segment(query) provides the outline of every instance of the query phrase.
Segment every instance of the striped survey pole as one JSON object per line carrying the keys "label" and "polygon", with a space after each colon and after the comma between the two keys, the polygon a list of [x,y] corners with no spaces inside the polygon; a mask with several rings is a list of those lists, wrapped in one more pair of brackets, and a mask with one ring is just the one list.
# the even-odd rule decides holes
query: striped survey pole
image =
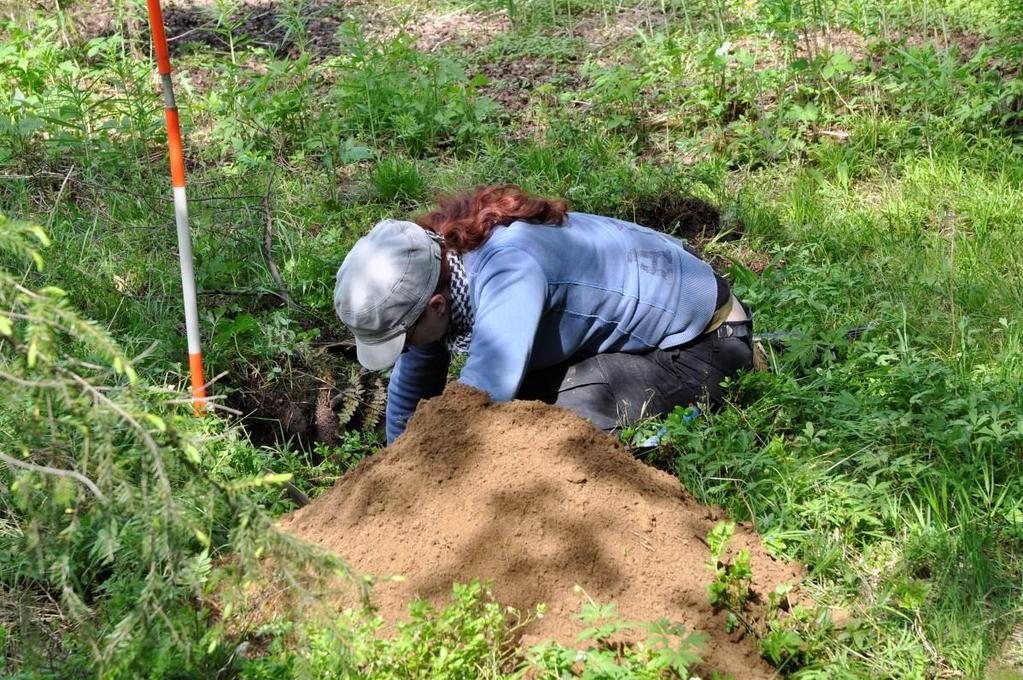
{"label": "striped survey pole", "polygon": [[164,95],[173,196],[186,324],[186,331],[194,411],[196,415],[204,414],[206,407],[206,398],[198,320],[197,304],[192,251],[186,197],[184,164],[179,119],[174,97],[168,48],[159,0],[147,0],[148,11],[154,47]]}

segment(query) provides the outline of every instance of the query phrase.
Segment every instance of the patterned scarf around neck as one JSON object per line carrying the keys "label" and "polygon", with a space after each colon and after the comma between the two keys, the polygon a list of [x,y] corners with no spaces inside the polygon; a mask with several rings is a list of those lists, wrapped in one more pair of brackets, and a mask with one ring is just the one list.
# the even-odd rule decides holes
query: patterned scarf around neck
{"label": "patterned scarf around neck", "polygon": [[[474,321],[474,311],[472,305],[468,277],[461,257],[447,248],[445,252],[451,275],[450,285],[451,307],[451,313],[448,330],[444,339],[449,353],[463,355],[468,354],[471,341]],[[434,232],[427,230],[427,234],[439,244],[443,245],[443,238]]]}

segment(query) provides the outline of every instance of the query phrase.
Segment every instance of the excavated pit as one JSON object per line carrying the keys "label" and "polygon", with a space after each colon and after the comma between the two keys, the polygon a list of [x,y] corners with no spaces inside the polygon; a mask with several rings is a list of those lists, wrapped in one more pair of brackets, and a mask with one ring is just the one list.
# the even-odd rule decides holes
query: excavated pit
{"label": "excavated pit", "polygon": [[[772,677],[772,669],[760,658],[753,641],[725,633],[725,612],[712,611],[706,589],[712,579],[705,536],[724,516],[719,509],[695,503],[674,478],[635,459],[613,439],[566,409],[530,401],[491,404],[486,394],[454,382],[441,397],[422,403],[404,435],[391,446],[361,463],[312,504],[282,519],[284,529],[340,553],[356,570],[375,575],[402,575],[403,580],[378,583],[372,599],[387,622],[401,621],[411,598],[419,596],[443,606],[453,583],[489,578],[498,601],[526,612],[540,602],[547,604],[546,614],[526,627],[523,645],[549,638],[572,644],[584,625],[575,618],[585,597],[573,588],[577,585],[598,602],[614,602],[624,620],[648,621],[662,617],[708,634],[704,670],[715,669],[743,678]],[[746,548],[752,557],[754,608],[745,615],[755,621],[769,593],[779,583],[799,584],[802,572],[798,566],[773,560],[753,533],[740,524],[730,545],[731,553]]]}

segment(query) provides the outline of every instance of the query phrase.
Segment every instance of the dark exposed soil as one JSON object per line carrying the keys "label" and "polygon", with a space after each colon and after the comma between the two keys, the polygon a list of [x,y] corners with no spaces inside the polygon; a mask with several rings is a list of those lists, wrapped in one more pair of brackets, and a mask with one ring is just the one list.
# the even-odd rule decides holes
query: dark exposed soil
{"label": "dark exposed soil", "polygon": [[[238,42],[237,46],[262,47],[279,57],[293,53],[296,48],[296,37],[286,27],[279,10],[270,4],[246,3],[220,23],[210,8],[199,5],[170,5],[164,10],[163,15],[172,55],[178,54],[197,48],[212,48],[221,52],[228,51],[231,46],[230,32]],[[336,52],[337,41],[335,35],[340,22],[332,17],[318,17],[307,22],[306,27],[312,47],[318,52]]]}
{"label": "dark exposed soil", "polygon": [[386,384],[382,377],[362,370],[349,361],[345,361],[321,351],[308,358],[290,357],[291,366],[286,376],[265,376],[253,365],[226,399],[226,405],[242,413],[242,421],[250,440],[257,445],[281,445],[289,443],[307,451],[319,442],[329,446],[338,445],[345,430],[382,431]]}
{"label": "dark exposed soil", "polygon": [[[674,478],[635,459],[613,439],[568,410],[538,402],[489,403],[486,394],[454,382],[442,396],[421,404],[407,430],[393,445],[357,466],[311,505],[281,520],[285,529],[339,553],[358,570],[375,575],[401,575],[405,579],[378,583],[372,596],[386,622],[400,621],[410,598],[418,595],[438,605],[445,601],[453,582],[492,578],[497,600],[526,612],[542,601],[548,612],[525,629],[523,644],[550,638],[572,644],[583,625],[575,617],[586,596],[573,589],[578,585],[596,601],[616,603],[623,620],[651,620],[663,617],[711,636],[704,653],[707,666],[744,678],[771,678],[771,670],[760,658],[752,641],[724,633],[725,612],[715,612],[708,602],[706,587],[711,580],[705,536],[723,516],[719,509],[696,504]],[[751,531],[739,526],[730,549],[750,551],[756,604],[745,616],[756,621],[767,593],[781,582],[798,583],[802,569],[772,559]]]}
{"label": "dark exposed soil", "polygon": [[242,413],[244,426],[251,442],[258,446],[281,444],[290,441],[302,448],[309,448],[315,441],[323,441],[329,444],[337,443],[338,433],[329,425],[316,417],[320,394],[330,389],[311,375],[302,373],[293,374],[287,379],[272,381],[262,380],[254,369],[246,377],[246,385],[236,389],[227,396],[226,405]]}
{"label": "dark exposed soil", "polygon": [[[176,56],[198,49],[213,49],[219,52],[229,51],[231,45],[230,34],[238,41],[236,49],[243,45],[261,47],[280,57],[295,54],[299,37],[288,25],[294,25],[281,3],[270,0],[245,0],[230,12],[220,13],[211,0],[197,0],[193,2],[164,2],[162,13],[171,56]],[[70,15],[82,39],[111,35],[119,30],[143,40],[149,40],[149,27],[145,5],[139,6],[129,14],[118,14],[111,0],[99,0],[88,7],[72,6]],[[338,43],[336,34],[352,3],[316,0],[305,7],[301,19],[310,51],[317,55],[336,54]]]}
{"label": "dark exposed soil", "polygon": [[[245,45],[263,47],[279,57],[294,55],[302,38],[295,30],[302,30],[309,52],[315,57],[336,55],[339,48],[338,31],[346,20],[355,20],[369,38],[389,40],[402,31],[414,38],[417,48],[431,52],[444,47],[463,48],[466,52],[476,49],[511,26],[503,12],[486,14],[459,10],[445,13],[423,12],[405,15],[376,3],[354,0],[312,0],[303,7],[301,16],[290,16],[284,3],[273,0],[245,0],[230,12],[220,13],[212,0],[192,0],[188,2],[167,2],[163,9],[163,19],[172,56],[197,49],[210,48],[222,52],[230,49],[229,33],[233,35]],[[99,0],[99,5],[71,12],[84,40],[126,29],[129,33],[142,32],[139,37],[147,38],[149,30],[144,6],[139,9],[137,16],[118,16],[109,0]]]}
{"label": "dark exposed soil", "polygon": [[625,217],[637,223],[679,236],[691,242],[698,243],[719,235],[726,240],[739,239],[742,235],[741,224],[728,225],[727,233],[722,232],[722,222],[720,210],[713,204],[703,199],[674,192],[666,192],[650,197],[643,197],[636,201],[632,214]]}
{"label": "dark exposed soil", "polygon": [[478,73],[486,76],[489,82],[481,88],[480,92],[498,102],[507,112],[518,112],[524,110],[530,103],[533,91],[537,86],[552,82],[557,75],[557,66],[545,58],[529,57],[507,62],[493,62],[482,64],[478,69]]}

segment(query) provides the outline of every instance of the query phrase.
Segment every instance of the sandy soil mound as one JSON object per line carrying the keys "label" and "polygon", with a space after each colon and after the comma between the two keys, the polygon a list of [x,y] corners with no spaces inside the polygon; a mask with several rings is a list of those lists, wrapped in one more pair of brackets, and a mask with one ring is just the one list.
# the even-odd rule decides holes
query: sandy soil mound
{"label": "sandy soil mound", "polygon": [[[676,479],[637,460],[612,439],[567,410],[537,402],[488,403],[486,394],[455,383],[442,396],[422,404],[400,440],[353,469],[313,504],[281,520],[286,529],[340,553],[358,570],[377,575],[401,574],[406,580],[378,585],[374,595],[386,620],[400,620],[410,599],[418,595],[442,605],[454,580],[493,579],[495,595],[501,602],[525,611],[541,601],[548,605],[547,614],[527,630],[528,643],[551,637],[570,644],[583,626],[575,618],[584,597],[572,590],[576,583],[599,602],[616,602],[624,620],[651,620],[663,617],[712,636],[704,653],[708,666],[742,678],[771,677],[771,671],[748,641],[735,642],[724,633],[725,614],[711,612],[705,587],[711,580],[704,537],[722,517],[719,509],[698,505],[687,496]],[[800,569],[771,559],[752,532],[738,527],[731,548],[751,551],[755,591],[763,595],[780,582],[799,582]]]}

